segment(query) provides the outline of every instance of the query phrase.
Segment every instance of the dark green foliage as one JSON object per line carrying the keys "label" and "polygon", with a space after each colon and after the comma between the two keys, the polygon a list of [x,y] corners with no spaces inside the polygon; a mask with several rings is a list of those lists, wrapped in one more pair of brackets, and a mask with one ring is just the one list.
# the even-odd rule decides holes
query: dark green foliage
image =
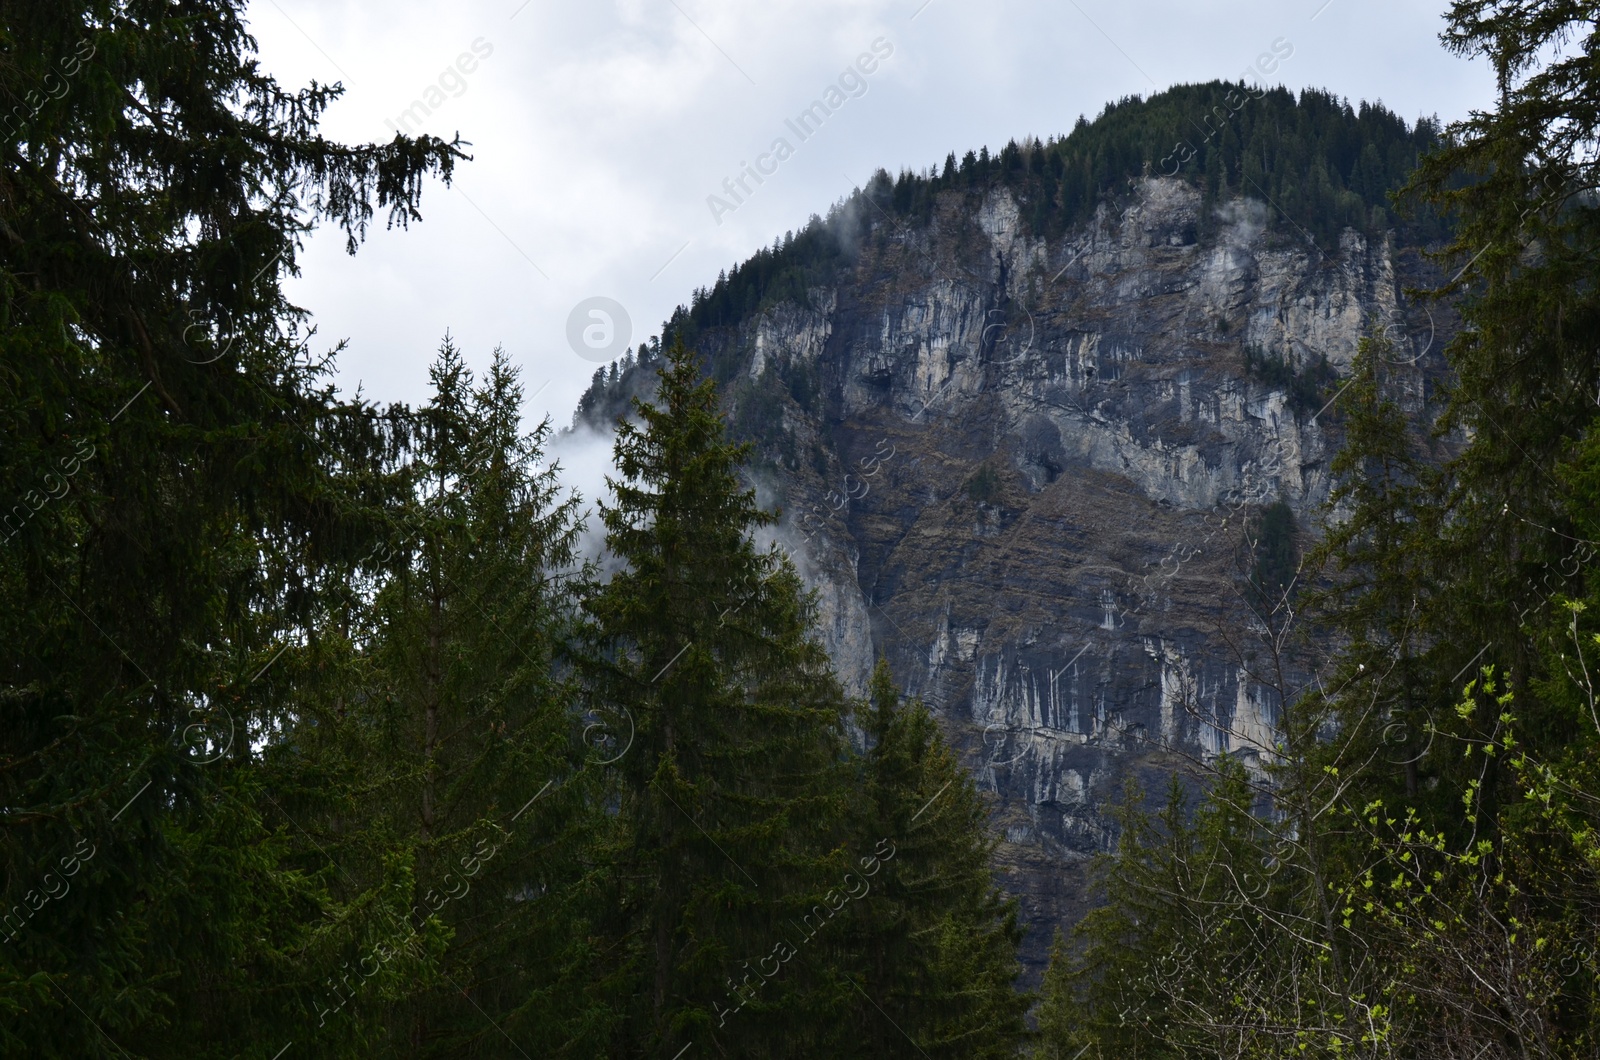
{"label": "dark green foliage", "polygon": [[[784,302],[807,305],[809,288],[831,283],[838,267],[854,257],[845,249],[854,245],[862,226],[854,211],[836,207],[825,221],[814,214],[800,232],[786,233],[781,245],[760,249],[742,264],[720,276],[712,287],[696,289],[688,310],[680,309],[663,329],[663,341],[669,345],[677,339],[692,347],[701,331],[736,324],[764,308]],[[712,373],[719,383],[728,381],[741,363],[738,351],[731,351],[712,365]]]}
{"label": "dark green foliage", "polygon": [[[1108,105],[1096,121],[1081,124],[1064,138],[1007,145],[997,156],[967,154],[955,174],[921,176],[903,173],[897,181],[880,172],[861,193],[886,212],[915,223],[930,207],[920,205],[947,188],[980,189],[995,185],[1010,187],[1021,199],[1035,232],[1052,237],[1088,219],[1105,199],[1122,195],[1129,180],[1145,175],[1174,175],[1204,188],[1204,216],[1236,194],[1269,203],[1272,225],[1292,238],[1312,237],[1326,249],[1334,249],[1345,226],[1376,235],[1389,225],[1390,194],[1406,184],[1421,154],[1438,143],[1437,123],[1423,121],[1412,127],[1377,103],[1353,107],[1329,93],[1306,89],[1298,98],[1288,91],[1220,82],[1175,87],[1146,99],[1135,96]],[[1444,234],[1437,220],[1424,210],[1419,213],[1410,237],[1425,242]]]}
{"label": "dark green foliage", "polygon": [[1259,614],[1270,614],[1281,606],[1297,579],[1299,559],[1296,543],[1296,528],[1293,510],[1281,499],[1265,508],[1255,520],[1248,535],[1253,561],[1248,581],[1253,606]]}
{"label": "dark green foliage", "polygon": [[967,479],[964,485],[966,496],[974,502],[992,502],[999,494],[1002,487],[1000,477],[990,464],[984,463]]}
{"label": "dark green foliage", "polygon": [[618,362],[595,370],[590,385],[581,397],[573,415],[573,425],[586,424],[596,429],[609,430],[617,419],[630,411],[632,399],[643,395],[639,388],[649,384],[649,373],[635,373],[632,369],[652,364],[660,355],[660,340],[657,336],[649,343],[641,343],[637,350],[637,360],[632,352],[626,352]]}
{"label": "dark green foliage", "polygon": [[[1030,999],[1016,989],[1016,949],[1021,937],[1015,902],[998,894],[990,864],[995,841],[987,829],[987,812],[973,784],[920,701],[901,704],[886,663],[880,662],[873,676],[864,725],[873,742],[867,758],[866,812],[858,834],[891,852],[867,881],[866,916],[854,935],[854,956],[865,963],[862,991],[873,1003],[860,1005],[833,1055],[884,1057],[1014,1057],[1024,1036],[1023,1013]],[[857,869],[865,875],[872,863],[864,857]]]}
{"label": "dark green foliage", "polygon": [[735,418],[730,426],[733,436],[752,442],[761,451],[776,451],[785,456],[792,456],[792,445],[789,441],[784,422],[784,396],[787,388],[778,368],[769,363],[760,377],[754,380],[742,379],[731,387],[730,400],[736,409]]}
{"label": "dark green foliage", "polygon": [[[1454,371],[1435,440],[1417,437],[1400,405],[1416,376],[1380,335],[1364,343],[1336,405],[1347,438],[1332,467],[1335,485],[1325,539],[1310,558],[1319,582],[1301,601],[1311,619],[1300,642],[1333,651],[1311,684],[1286,700],[1281,753],[1269,771],[1273,809],[1290,823],[1276,878],[1315,882],[1274,917],[1261,1027],[1250,1042],[1188,1045],[1182,1055],[1292,1055],[1368,1056],[1591,1057],[1600,1041],[1600,970],[1597,954],[1600,716],[1596,690],[1600,474],[1600,360],[1595,359],[1600,246],[1592,141],[1600,130],[1600,81],[1595,72],[1592,10],[1567,0],[1462,0],[1452,6],[1446,43],[1485,58],[1499,79],[1497,106],[1455,125],[1419,171],[1414,188],[1457,222],[1443,263],[1466,325],[1445,350]],[[1140,1012],[1129,1005],[1150,982],[1134,967],[1103,963],[1107,975],[1074,993],[1055,975],[1051,1041],[1169,1040],[1174,998]],[[1107,940],[1171,951],[1172,914],[1139,917],[1113,892],[1116,932],[1093,930],[1085,953],[1112,953]],[[1240,1026],[1232,999],[1212,996],[1200,1010],[1215,1027]],[[1277,884],[1240,907],[1250,914],[1274,909]],[[1229,951],[1221,952],[1229,988],[1250,980]],[[1119,882],[1151,862],[1139,854],[1117,858]],[[1247,850],[1218,866],[1233,872],[1257,863]],[[1180,1001],[1206,997],[1200,984],[1186,984]],[[1288,1003],[1312,998],[1316,1012]]]}
{"label": "dark green foliage", "polygon": [[810,451],[810,467],[817,475],[825,477],[829,472],[830,468],[828,454],[821,444],[814,444]]}
{"label": "dark green foliage", "polygon": [[[1442,487],[1441,470],[1388,393],[1393,345],[1382,337],[1362,341],[1338,406],[1346,442],[1332,463],[1334,484],[1329,507],[1348,511],[1348,518],[1330,522],[1306,569],[1324,572],[1320,584],[1311,584],[1305,602],[1327,629],[1337,630],[1343,647],[1325,684],[1351,691],[1334,709],[1350,711],[1343,724],[1345,748],[1369,761],[1364,777],[1370,794],[1422,799],[1448,748],[1432,740],[1429,704],[1455,695],[1449,679],[1472,659],[1456,655],[1464,644],[1440,641],[1423,623],[1438,610],[1441,583],[1429,569],[1444,513],[1431,502]],[[1445,790],[1439,801],[1450,802],[1457,794]],[[1443,657],[1429,664],[1430,651]]]}
{"label": "dark green foliage", "polygon": [[1469,430],[1475,440],[1452,465],[1439,546],[1438,568],[1454,571],[1452,598],[1439,609],[1504,647],[1513,685],[1520,690],[1534,666],[1521,631],[1528,616],[1544,609],[1552,587],[1567,588],[1576,573],[1581,542],[1570,523],[1564,486],[1552,471],[1568,460],[1600,415],[1600,360],[1593,355],[1600,316],[1595,262],[1600,243],[1600,212],[1593,197],[1595,161],[1581,143],[1600,126],[1600,80],[1585,59],[1555,49],[1575,33],[1592,42],[1582,5],[1546,0],[1533,4],[1456,3],[1447,40],[1458,52],[1483,54],[1506,84],[1497,108],[1462,122],[1444,151],[1429,159],[1417,176],[1416,187],[1459,213],[1462,221],[1448,255],[1467,325],[1446,350],[1458,376],[1441,426]]}
{"label": "dark green foliage", "polygon": [[[5,386],[0,386],[0,580],[7,592],[0,666],[4,715],[0,865],[7,908],[58,892],[0,952],[0,1052],[35,1056],[160,1055],[269,1057],[314,1020],[312,985],[335,969],[310,951],[329,905],[327,865],[294,864],[293,833],[253,744],[288,714],[328,586],[322,564],[335,556],[354,561],[370,547],[372,527],[358,513],[379,448],[372,411],[332,400],[325,362],[300,350],[299,317],[280,291],[305,232],[318,221],[340,225],[354,249],[377,207],[402,224],[414,219],[424,178],[450,175],[460,150],[432,138],[351,147],[321,139],[316,124],[338,86],[286,92],[257,68],[239,3],[9,3],[0,14],[0,173],[0,298]],[[82,841],[95,852],[65,888],[60,861]]]}
{"label": "dark green foliage", "polygon": [[[576,693],[559,665],[573,616],[567,573],[574,566],[576,500],[559,496],[554,469],[538,470],[549,423],[524,436],[519,425],[522,394],[515,370],[498,350],[480,387],[447,339],[433,368],[434,399],[417,412],[405,467],[410,502],[398,509],[386,579],[361,617],[360,691],[301,719],[295,749],[349,773],[350,793],[318,845],[339,852],[341,884],[361,882],[348,901],[371,900],[363,912],[379,938],[353,956],[371,962],[370,949],[436,933],[444,944],[431,967],[403,981],[361,986],[351,999],[394,1051],[416,1056],[503,1055],[507,1034],[523,1049],[546,1055],[599,1047],[609,1019],[586,1001],[594,958],[583,938],[592,888],[583,859],[601,822],[597,781],[569,706]],[[385,864],[406,863],[414,888],[399,901],[374,895]]]}
{"label": "dark green foliage", "polygon": [[[1405,377],[1380,336],[1365,343],[1335,407],[1345,435],[1316,586],[1301,588],[1300,526],[1282,501],[1250,523],[1249,590],[1261,610],[1314,605],[1307,641],[1335,653],[1315,691],[1277,683],[1278,728],[1250,762],[1217,758],[1197,801],[1177,781],[1153,819],[1130,796],[1102,882],[1105,905],[1057,947],[1038,1016],[1045,1056],[1593,1056],[1599,1036],[1599,625],[1600,474],[1593,140],[1600,118],[1590,47],[1552,50],[1592,21],[1583,4],[1458,2],[1448,40],[1487,53],[1503,83],[1499,106],[1451,132],[1327,95],[1212,83],[1119,102],[1063,139],[950,155],[936,173],[878,173],[848,200],[701,289],[650,344],[597,372],[578,415],[620,427],[605,579],[577,563],[577,509],[542,463],[549,425],[522,431],[518,377],[502,353],[476,381],[447,339],[426,407],[381,409],[338,400],[281,285],[311,224],[338,223],[354,249],[378,209],[408,224],[428,174],[449,178],[460,148],[428,137],[346,148],[316,132],[338,86],[287,94],[256,69],[237,3],[26,4],[0,12],[0,307],[0,497],[0,701],[4,706],[0,1053],[33,1056],[655,1056],[701,1055],[1012,1057],[1025,1042],[1016,907],[996,890],[985,804],[922,703],[902,703],[884,665],[855,717],[811,632],[816,610],[787,558],[756,543],[773,524],[742,479],[752,454],[828,472],[822,443],[797,453],[784,413],[822,414],[829,386],[813,364],[774,362],[754,381],[732,342],[704,366],[684,343],[835,282],[863,246],[1010,188],[1032,233],[1059,238],[1146,174],[1169,173],[1202,189],[1201,238],[1236,195],[1262,199],[1278,235],[1332,250],[1347,227],[1378,239],[1396,222],[1391,195],[1430,147],[1407,236],[1435,241],[1453,216],[1468,327],[1451,346],[1450,452],[1417,438],[1398,404]],[[1306,420],[1334,397],[1327,362],[1296,366],[1245,350],[1247,370]],[[1005,471],[986,462],[962,486],[970,502],[998,500]]]}
{"label": "dark green foliage", "polygon": [[1039,1019],[1046,1057],[1243,1057],[1384,1055],[1371,1036],[1375,1028],[1387,1032],[1395,1022],[1393,969],[1372,961],[1366,950],[1368,923],[1329,910],[1325,879],[1295,826],[1276,814],[1259,814],[1262,786],[1237,760],[1218,759],[1207,788],[1195,806],[1176,776],[1158,813],[1146,812],[1137,785],[1130,785],[1115,813],[1120,828],[1117,851],[1103,859],[1097,888],[1104,904],[1085,917],[1069,940],[1058,940],[1046,976]]}
{"label": "dark green foliage", "polygon": [[1295,412],[1298,419],[1309,419],[1323,410],[1333,392],[1332,386],[1339,378],[1338,372],[1321,352],[1315,359],[1297,367],[1285,360],[1247,345],[1244,349],[1246,375],[1259,381],[1270,387],[1283,390],[1287,396],[1289,407]]}
{"label": "dark green foliage", "polygon": [[820,412],[821,400],[821,387],[818,370],[814,363],[798,362],[790,365],[784,373],[789,393],[802,412],[813,414]]}
{"label": "dark green foliage", "polygon": [[820,648],[806,637],[811,613],[788,559],[756,550],[749,534],[774,522],[736,477],[745,450],[726,442],[712,382],[700,379],[696,358],[679,344],[666,354],[655,404],[635,406],[642,425],[620,424],[616,446],[615,505],[604,508],[609,548],[627,566],[588,599],[593,649],[582,667],[592,704],[632,718],[632,744],[617,765],[620,837],[609,900],[615,1005],[620,1022],[611,1050],[622,1055],[671,1055],[691,1039],[742,1055],[814,1055],[848,997],[831,970],[842,933],[807,946],[776,980],[747,975],[848,870],[842,696]]}
{"label": "dark green foliage", "polygon": [[[736,475],[750,447],[727,442],[712,380],[701,378],[696,355],[675,344],[664,360],[657,397],[618,429],[616,506],[604,509],[610,548],[627,565],[587,597],[590,649],[580,668],[590,706],[628,716],[631,739],[615,767],[615,823],[603,852],[612,876],[599,926],[609,970],[600,987],[619,1019],[609,1048],[613,1055],[672,1055],[690,1040],[737,1056],[1016,1056],[1027,999],[1014,988],[1020,937],[1013,906],[995,890],[984,805],[921,704],[901,707],[886,668],[879,667],[862,721],[871,744],[864,760],[844,740],[847,705],[819,647],[808,638],[813,608],[786,556],[756,549],[751,535],[772,522]],[[762,390],[740,390],[753,403]]]}
{"label": "dark green foliage", "polygon": [[[739,481],[743,451],[726,442],[712,387],[680,346],[668,365],[661,408],[620,434],[618,506],[605,512],[618,572],[602,586],[576,562],[576,509],[541,463],[549,425],[522,432],[517,374],[500,352],[476,384],[448,339],[433,370],[434,399],[421,409],[339,402],[280,283],[311,224],[333,220],[356,243],[377,206],[412,221],[425,175],[449,175],[460,150],[431,138],[349,148],[319,139],[315,124],[338,87],[287,95],[257,70],[237,5],[138,4],[7,8],[0,18],[0,91],[11,108],[0,189],[0,294],[5,310],[0,578],[4,721],[0,1053],[33,1056],[371,1056],[632,1056],[692,1037],[743,1055],[840,1055],[842,1027],[861,1027],[865,954],[849,948],[864,908],[856,904],[769,983],[747,977],[794,922],[831,903],[863,843],[861,763],[844,740],[845,699],[810,631],[813,613],[792,566],[749,539],[772,522]],[[976,971],[985,985],[953,1024],[942,1011],[913,1029],[932,1043],[993,1028],[1008,1041],[1015,934],[992,893],[972,890],[986,855],[969,791],[928,855],[959,884],[902,910],[941,928],[904,974],[927,984]],[[790,366],[751,396],[818,406],[816,371]],[[629,358],[597,373],[584,413],[615,411],[635,374]],[[804,293],[804,271],[774,274],[774,292]],[[954,778],[940,755],[917,783]],[[638,361],[662,364],[659,340]]]}
{"label": "dark green foliage", "polygon": [[[590,418],[608,388],[608,384],[605,367],[596,369],[591,379],[591,384],[580,398],[575,412],[574,423]],[[615,416],[607,418],[606,422],[614,421]]]}
{"label": "dark green foliage", "polygon": [[[1116,857],[1105,863],[1097,894],[1104,902],[1078,925],[1070,942],[1058,938],[1045,980],[1039,1017],[1044,1055],[1053,1059],[1092,1056],[1162,1057],[1182,1055],[1167,1046],[1173,1014],[1166,1006],[1171,987],[1164,979],[1181,971],[1176,960],[1187,929],[1185,901],[1194,876],[1194,843],[1187,796],[1175,777],[1162,813],[1152,821],[1141,810],[1142,792],[1129,786],[1115,812],[1121,829]],[[1185,979],[1193,970],[1183,967]]]}

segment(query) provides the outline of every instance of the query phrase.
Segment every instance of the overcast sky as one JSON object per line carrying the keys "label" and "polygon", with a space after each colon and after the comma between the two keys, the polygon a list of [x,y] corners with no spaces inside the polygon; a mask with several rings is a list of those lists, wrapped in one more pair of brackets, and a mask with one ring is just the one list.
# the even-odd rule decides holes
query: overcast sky
{"label": "overcast sky", "polygon": [[[314,313],[322,339],[350,341],[340,361],[342,385],[381,401],[426,399],[426,367],[447,328],[478,367],[500,343],[522,367],[534,417],[548,411],[563,427],[595,367],[567,341],[573,309],[588,298],[612,298],[631,318],[630,345],[649,338],[693,289],[850,192],[876,169],[926,168],[954,152],[1067,132],[1080,114],[1093,118],[1108,100],[1214,78],[1240,79],[1262,54],[1291,52],[1264,81],[1383,102],[1408,120],[1435,113],[1447,121],[1490,104],[1492,82],[1484,64],[1451,57],[1438,42],[1444,4],[1404,0],[1062,0],[568,0],[452,0],[254,0],[248,9],[265,67],[287,87],[339,80],[347,93],[326,115],[325,133],[347,141],[388,140],[398,126],[473,143],[451,189],[432,182],[422,197],[423,223],[405,232],[377,230],[352,259],[335,229],[312,237],[289,295]],[[837,109],[803,142],[787,125],[832,86]],[[725,189],[747,163],[774,170],[734,199]],[[779,137],[790,142],[792,157],[765,156]]]}

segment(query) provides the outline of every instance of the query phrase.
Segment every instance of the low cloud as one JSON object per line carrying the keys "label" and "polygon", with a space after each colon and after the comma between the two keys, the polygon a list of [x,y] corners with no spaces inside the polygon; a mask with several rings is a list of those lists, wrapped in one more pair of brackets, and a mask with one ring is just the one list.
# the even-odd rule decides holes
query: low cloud
{"label": "low cloud", "polygon": [[1247,197],[1227,201],[1216,209],[1215,215],[1223,226],[1222,236],[1230,244],[1248,244],[1257,239],[1266,227],[1269,220],[1268,207],[1263,203]]}
{"label": "low cloud", "polygon": [[605,480],[607,475],[615,475],[613,460],[614,430],[598,431],[582,422],[572,429],[555,434],[548,447],[547,459],[559,465],[559,478],[564,486],[577,492],[581,501],[580,511],[584,523],[579,542],[580,558],[606,562],[605,531],[600,515],[600,502],[614,501]]}

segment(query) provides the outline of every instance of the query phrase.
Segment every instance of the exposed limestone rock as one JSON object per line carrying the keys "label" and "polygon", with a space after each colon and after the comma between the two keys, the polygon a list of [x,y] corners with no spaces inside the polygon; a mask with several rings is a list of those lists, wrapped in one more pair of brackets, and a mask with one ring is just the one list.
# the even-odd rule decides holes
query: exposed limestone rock
{"label": "exposed limestone rock", "polygon": [[1131,772],[1158,796],[1170,774],[1230,749],[1261,765],[1272,755],[1277,691],[1259,684],[1220,629],[1245,622],[1238,592],[1244,524],[1258,506],[1282,498],[1311,533],[1330,492],[1328,463],[1339,442],[1337,416],[1247,374],[1244,350],[1300,368],[1320,361],[1347,370],[1361,337],[1386,324],[1420,407],[1444,340],[1399,292],[1423,279],[1415,251],[1347,231],[1338,248],[1318,249],[1288,226],[1268,227],[1268,205],[1235,199],[1203,243],[1199,192],[1177,179],[1146,179],[1121,213],[1104,204],[1088,224],[1051,243],[1028,235],[1010,192],[992,191],[976,209],[947,193],[925,229],[878,224],[838,283],[699,339],[705,354],[737,353],[751,382],[805,368],[821,379],[821,410],[808,414],[785,398],[784,426],[794,450],[823,460],[791,459],[782,475],[787,525],[796,541],[809,529],[803,568],[819,593],[819,628],[843,677],[859,693],[878,653],[888,656],[898,680],[936,710],[994,803],[1007,885],[1022,897],[1030,934],[1026,955],[1037,972],[1054,927],[1084,909],[1084,862],[1113,836],[1106,809]]}

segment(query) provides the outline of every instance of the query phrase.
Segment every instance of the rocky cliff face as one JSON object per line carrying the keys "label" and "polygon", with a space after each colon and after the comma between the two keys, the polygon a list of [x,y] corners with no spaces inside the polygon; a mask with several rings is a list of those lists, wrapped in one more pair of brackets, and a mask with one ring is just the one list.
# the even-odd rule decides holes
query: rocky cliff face
{"label": "rocky cliff face", "polygon": [[[726,387],[733,404],[767,401],[782,421],[764,429],[771,479],[821,604],[820,629],[845,680],[860,688],[878,654],[887,657],[900,684],[935,708],[993,802],[1007,886],[1022,898],[1029,964],[1038,970],[1053,930],[1084,909],[1086,861],[1114,835],[1106,811],[1130,771],[1158,795],[1172,772],[1228,749],[1259,761],[1270,755],[1279,691],[1249,633],[1261,627],[1240,596],[1248,524],[1264,503],[1286,501],[1304,534],[1314,534],[1330,492],[1329,461],[1339,442],[1336,410],[1322,409],[1365,334],[1387,325],[1416,412],[1423,408],[1444,338],[1400,291],[1424,280],[1416,251],[1346,232],[1337,248],[1318,249],[1289,225],[1267,226],[1268,205],[1238,198],[1204,226],[1199,191],[1176,178],[1137,181],[1124,208],[1101,207],[1091,222],[1051,241],[1026,236],[1012,192],[941,197],[927,225],[879,221],[834,283],[698,338],[703,353],[738,356],[739,376]],[[821,393],[809,413],[782,384],[803,374]]]}

